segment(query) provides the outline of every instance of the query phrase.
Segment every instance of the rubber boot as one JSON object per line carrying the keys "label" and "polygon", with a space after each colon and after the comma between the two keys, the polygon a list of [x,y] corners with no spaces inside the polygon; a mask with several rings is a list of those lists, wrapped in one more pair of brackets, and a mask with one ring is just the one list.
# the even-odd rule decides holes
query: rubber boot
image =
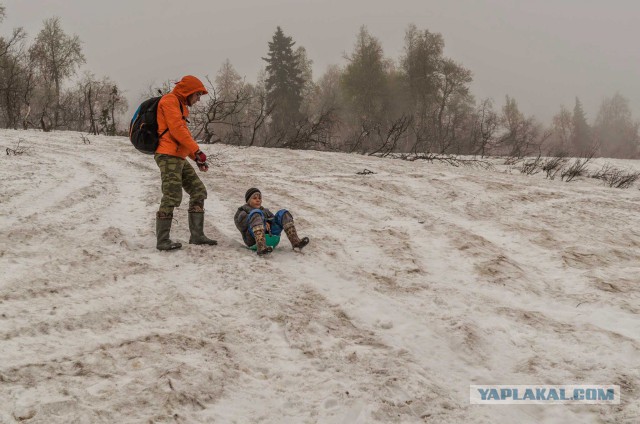
{"label": "rubber boot", "polygon": [[294,249],[297,248],[301,250],[304,247],[310,242],[308,237],[299,238],[293,222],[289,222],[285,224],[283,228],[286,234]]}
{"label": "rubber boot", "polygon": [[156,216],[156,226],[157,244],[156,248],[159,250],[164,251],[179,249],[182,247],[182,243],[170,241],[170,231],[172,223],[173,215],[169,215],[158,212]]}
{"label": "rubber boot", "polygon": [[188,217],[189,227],[191,235],[189,241],[190,244],[201,245],[217,245],[217,241],[209,238],[205,236],[203,231],[204,219],[204,212],[189,212]]}
{"label": "rubber boot", "polygon": [[253,234],[256,241],[256,248],[257,255],[261,256],[268,254],[272,252],[272,247],[266,245],[265,231],[263,226],[259,225],[252,228]]}

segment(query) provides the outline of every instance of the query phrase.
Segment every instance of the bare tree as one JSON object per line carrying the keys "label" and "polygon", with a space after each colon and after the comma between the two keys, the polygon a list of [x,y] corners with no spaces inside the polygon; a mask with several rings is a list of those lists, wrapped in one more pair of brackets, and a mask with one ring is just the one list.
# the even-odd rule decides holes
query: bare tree
{"label": "bare tree", "polygon": [[487,153],[488,149],[492,147],[496,140],[496,136],[499,125],[499,118],[497,114],[493,109],[493,102],[489,99],[484,99],[477,108],[475,112],[472,116],[472,122],[470,136],[471,152],[474,154],[480,154],[483,158]]}
{"label": "bare tree", "polygon": [[415,141],[411,149],[414,153],[436,151],[440,153],[451,152],[466,152],[469,148],[464,141],[474,144],[480,139],[480,133],[470,118],[473,114],[473,101],[469,88],[472,78],[471,72],[460,64],[443,56],[444,42],[441,34],[418,30],[415,25],[410,25],[405,34],[405,47],[401,64],[409,94],[414,125],[413,132]]}
{"label": "bare tree", "polygon": [[608,98],[603,101],[596,119],[594,130],[598,142],[603,156],[625,158],[635,158],[640,156],[640,123],[632,119],[631,112],[628,99],[617,93],[614,97]]}
{"label": "bare tree", "polygon": [[385,157],[395,151],[399,140],[405,135],[413,123],[413,117],[408,115],[403,115],[398,119],[390,123],[384,130],[381,125],[375,125],[373,132],[378,141],[378,146],[368,154],[371,156]]}
{"label": "bare tree", "polygon": [[247,112],[247,133],[248,146],[258,145],[260,136],[263,140],[263,144],[268,137],[267,124],[275,110],[276,104],[267,102],[268,93],[266,86],[267,73],[264,69],[259,72],[257,84],[251,89],[252,97]]}
{"label": "bare tree", "polygon": [[103,102],[100,108],[101,113],[99,120],[101,127],[101,131],[106,135],[116,135],[118,125],[116,115],[126,111],[127,107],[127,103],[118,86],[107,78],[105,77],[102,82],[102,90],[104,93]]}
{"label": "bare tree", "polygon": [[0,54],[0,98],[1,112],[3,116],[3,126],[9,128],[18,128],[21,119],[25,96],[28,96],[28,92],[30,87],[31,73],[28,58],[25,52],[24,38],[26,34],[20,29],[15,31],[10,41],[0,37],[0,46],[2,50]]}
{"label": "bare tree", "polygon": [[565,152],[572,151],[572,141],[574,137],[573,132],[574,134],[573,115],[566,107],[562,106],[559,112],[553,118],[553,125],[552,129],[553,133],[551,137],[551,145],[554,150]]}
{"label": "bare tree", "polygon": [[535,151],[539,151],[542,148],[542,144],[552,135],[552,131],[544,131],[541,125],[532,117],[526,118],[519,110],[515,99],[506,96],[506,101],[501,118],[501,123],[505,131],[499,139],[498,143],[503,149],[503,153],[513,158],[521,158]]}
{"label": "bare tree", "polygon": [[[269,108],[266,101],[266,90],[262,87],[255,87],[244,83],[236,85],[233,92],[227,92],[226,96],[221,96],[221,91],[207,78],[207,89],[209,93],[208,99],[202,104],[198,105],[191,110],[191,118],[194,137],[206,144],[221,142],[230,144],[247,145],[251,146],[257,143],[261,132],[273,111],[274,104]],[[266,134],[262,134],[262,139],[265,145],[268,144]]]}
{"label": "bare tree", "polygon": [[440,85],[439,72],[443,58],[444,40],[441,34],[431,32],[427,30],[421,31],[414,25],[410,24],[405,33],[405,41],[404,54],[400,62],[410,89],[412,106],[415,114],[415,122],[417,126],[424,127],[436,101],[437,90]]}
{"label": "bare tree", "polygon": [[84,99],[86,103],[88,111],[89,125],[89,133],[95,134],[95,135],[99,134],[96,116],[95,103],[95,99],[96,95],[94,85],[95,87],[94,81],[90,80],[83,85],[83,89]]}
{"label": "bare tree", "polygon": [[439,75],[439,85],[436,97],[436,107],[433,113],[435,120],[433,128],[435,137],[434,138],[440,153],[444,153],[448,151],[451,146],[456,140],[465,117],[469,114],[470,110],[469,106],[471,101],[468,84],[472,82],[471,72],[452,60],[448,59],[444,59],[441,64],[441,69]]}
{"label": "bare tree", "polygon": [[93,74],[86,72],[81,80],[74,86],[64,91],[60,104],[59,127],[66,129],[78,131],[85,131],[91,134],[117,135],[118,131],[118,120],[127,108],[127,103],[117,84],[107,77],[98,80]]}
{"label": "bare tree", "polygon": [[243,127],[251,94],[252,87],[246,83],[234,68],[230,61],[227,59],[218,72],[215,79],[215,90],[212,94],[216,99],[217,106],[214,108],[218,115],[212,124],[205,129],[205,138],[211,140],[214,136],[209,132],[212,130],[216,132],[216,137],[224,142],[232,144],[241,144],[243,137]]}
{"label": "bare tree", "polygon": [[323,111],[315,119],[302,119],[296,123],[293,131],[279,133],[275,138],[277,141],[275,147],[295,149],[325,149],[331,145],[333,129],[336,124],[334,110],[328,109]]}
{"label": "bare tree", "polygon": [[26,34],[22,28],[17,28],[13,30],[11,37],[5,39],[4,37],[0,38],[0,57],[3,57],[11,52],[12,49],[26,38]]}
{"label": "bare tree", "polygon": [[77,67],[86,61],[81,46],[81,41],[77,35],[69,36],[62,29],[59,18],[55,17],[44,21],[44,26],[37,36],[35,41],[31,48],[30,53],[34,63],[38,68],[47,86],[53,82],[54,88],[54,108],[53,127],[57,129],[59,122],[61,91],[63,80],[75,74]]}

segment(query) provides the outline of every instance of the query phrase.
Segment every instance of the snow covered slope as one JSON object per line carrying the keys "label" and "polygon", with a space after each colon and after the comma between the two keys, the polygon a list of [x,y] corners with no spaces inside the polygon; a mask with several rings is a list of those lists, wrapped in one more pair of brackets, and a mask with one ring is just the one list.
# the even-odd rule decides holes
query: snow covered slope
{"label": "snow covered slope", "polygon": [[[186,204],[176,210],[172,236],[186,245],[181,251],[159,252],[155,249],[154,216],[160,198],[159,173],[152,157],[137,153],[125,138],[94,137],[84,145],[79,134],[2,131],[0,165],[0,423],[147,423],[463,423],[517,422],[522,423],[632,423],[640,416],[640,197],[638,185],[627,190],[611,189],[590,178],[568,183],[494,169],[487,170],[332,153],[204,145],[205,152],[217,155],[216,167],[201,175],[209,191],[205,231],[220,242],[217,247],[189,246]],[[557,405],[489,406],[469,404],[469,384],[619,384],[623,390],[621,405]],[[232,218],[248,187],[260,187],[265,207],[291,209],[301,235],[312,239],[302,253],[291,252],[286,238],[270,257],[262,258],[244,248]],[[30,155],[5,156],[4,147],[13,147],[20,137],[32,150]],[[619,161],[615,164],[640,169],[638,162]],[[376,174],[356,175],[365,168]]]}

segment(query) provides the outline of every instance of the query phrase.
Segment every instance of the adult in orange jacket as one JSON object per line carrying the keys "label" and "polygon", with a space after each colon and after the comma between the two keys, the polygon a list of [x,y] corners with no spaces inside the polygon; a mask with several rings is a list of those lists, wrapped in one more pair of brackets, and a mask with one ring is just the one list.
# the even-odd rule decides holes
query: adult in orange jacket
{"label": "adult in orange jacket", "polygon": [[182,78],[170,93],[162,97],[158,105],[157,115],[159,142],[154,158],[161,172],[162,188],[162,199],[156,217],[157,250],[172,250],[182,248],[181,243],[170,240],[170,233],[174,208],[179,206],[182,200],[182,189],[190,195],[188,214],[189,227],[191,235],[188,243],[202,245],[216,245],[217,241],[210,239],[204,235],[203,229],[204,221],[204,201],[207,197],[206,188],[191,165],[186,159],[188,157],[194,160],[201,172],[208,172],[207,159],[192,136],[187,126],[188,108],[197,103],[201,96],[208,93],[201,81],[196,77],[188,75]]}

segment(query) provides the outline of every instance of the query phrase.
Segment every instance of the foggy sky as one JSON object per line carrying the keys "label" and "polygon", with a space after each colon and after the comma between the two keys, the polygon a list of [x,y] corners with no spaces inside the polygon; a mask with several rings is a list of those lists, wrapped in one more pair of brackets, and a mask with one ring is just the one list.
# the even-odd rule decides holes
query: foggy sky
{"label": "foggy sky", "polygon": [[360,26],[366,25],[370,33],[381,41],[386,56],[397,60],[402,53],[407,24],[443,34],[446,55],[461,63],[473,72],[472,91],[476,98],[493,98],[497,109],[501,108],[506,94],[515,98],[524,114],[533,114],[547,124],[563,104],[572,110],[576,95],[580,98],[591,123],[602,100],[619,92],[630,100],[635,119],[640,119],[640,49],[638,45],[640,38],[640,2],[632,0],[387,0],[242,0],[238,1],[194,0],[189,1],[163,0],[0,0],[6,7],[6,19],[0,25],[1,34],[7,36],[14,27],[22,26],[33,40],[47,18],[58,16],[65,32],[80,36],[87,62],[83,67],[99,77],[108,76],[125,90],[131,111],[139,102],[141,94],[149,84],[192,74],[204,79],[207,74],[213,79],[223,61],[228,58],[240,74],[254,84],[258,70],[264,67],[267,45],[278,25],[300,45],[304,46],[313,62],[314,79],[319,78],[330,64],[345,65],[344,54],[351,52]]}

